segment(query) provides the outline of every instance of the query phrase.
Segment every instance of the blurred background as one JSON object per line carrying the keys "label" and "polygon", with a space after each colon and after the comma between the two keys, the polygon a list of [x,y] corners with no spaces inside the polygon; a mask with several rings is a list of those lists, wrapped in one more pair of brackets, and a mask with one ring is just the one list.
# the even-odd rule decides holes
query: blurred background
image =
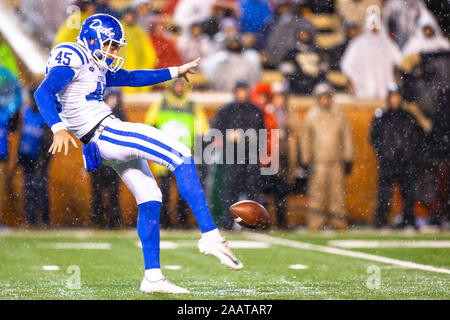
{"label": "blurred background", "polygon": [[[232,111],[244,105],[250,105],[264,114],[264,128],[279,130],[279,172],[273,176],[261,176],[258,167],[216,164],[198,166],[214,219],[222,229],[237,230],[227,209],[232,202],[247,198],[263,203],[272,215],[272,228],[293,229],[403,228],[410,230],[431,231],[448,230],[450,209],[449,96],[450,44],[449,39],[450,1],[400,0],[151,0],[3,0],[0,4],[0,228],[16,227],[37,228],[69,227],[126,228],[136,226],[137,206],[133,197],[111,169],[103,167],[91,174],[85,172],[80,148],[51,157],[47,152],[52,136],[36,109],[32,94],[44,77],[49,51],[58,43],[75,41],[83,20],[95,13],[108,13],[120,19],[124,27],[127,45],[121,52],[125,59],[124,69],[151,69],[182,65],[198,57],[202,59],[197,73],[191,76],[189,84],[180,80],[150,87],[107,91],[104,100],[120,119],[153,125],[192,147],[195,134],[205,134],[209,128],[252,128],[252,115]],[[195,219],[178,194],[175,181],[166,169],[151,165],[152,170],[163,192],[162,227],[186,229],[196,227]]]}

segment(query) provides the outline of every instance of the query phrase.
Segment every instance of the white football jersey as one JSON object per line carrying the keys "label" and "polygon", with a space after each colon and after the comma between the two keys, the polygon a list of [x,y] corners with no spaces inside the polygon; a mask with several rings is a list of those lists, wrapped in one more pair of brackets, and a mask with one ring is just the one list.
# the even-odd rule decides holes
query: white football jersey
{"label": "white football jersey", "polygon": [[87,50],[78,43],[66,42],[58,45],[51,51],[49,59],[47,63],[46,73],[50,72],[51,68],[58,66],[66,66],[71,68],[75,73],[73,80],[61,91],[56,95],[59,101],[58,112],[61,119],[66,128],[77,137],[80,138],[90,131],[93,127],[112,112],[109,106],[103,101],[103,97],[106,87],[106,68],[100,68]]}

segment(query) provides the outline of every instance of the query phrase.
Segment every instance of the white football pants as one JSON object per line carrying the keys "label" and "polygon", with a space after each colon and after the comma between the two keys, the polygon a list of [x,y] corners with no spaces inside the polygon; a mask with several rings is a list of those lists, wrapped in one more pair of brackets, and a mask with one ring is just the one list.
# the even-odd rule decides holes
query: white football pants
{"label": "white football pants", "polygon": [[166,167],[172,171],[187,159],[191,157],[191,151],[184,145],[176,141],[161,131],[151,126],[139,123],[124,122],[116,118],[107,117],[101,124],[105,129],[101,132],[97,130],[91,141],[96,142],[99,148],[102,159],[102,163],[111,167],[115,170],[124,182],[136,199],[138,205],[145,202],[152,201],[162,201],[162,194],[149,168],[147,161],[148,160]]}

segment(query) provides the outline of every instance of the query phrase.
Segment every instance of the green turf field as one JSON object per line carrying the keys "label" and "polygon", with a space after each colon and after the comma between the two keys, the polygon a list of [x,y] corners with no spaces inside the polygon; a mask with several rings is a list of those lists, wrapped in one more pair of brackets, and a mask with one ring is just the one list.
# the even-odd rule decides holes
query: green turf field
{"label": "green turf field", "polygon": [[60,230],[56,231],[0,231],[0,299],[258,299],[450,299],[450,232],[426,235],[397,232],[383,233],[362,230],[337,233],[326,232],[313,234],[303,231],[297,231],[282,233],[278,231],[225,233],[236,255],[244,264],[244,270],[235,271],[220,265],[216,258],[199,254],[196,245],[199,235],[199,231],[166,231],[161,233],[161,266],[166,277],[175,283],[190,290],[191,295],[144,295],[139,292],[139,285],[143,275],[143,259],[135,230],[119,231]]}

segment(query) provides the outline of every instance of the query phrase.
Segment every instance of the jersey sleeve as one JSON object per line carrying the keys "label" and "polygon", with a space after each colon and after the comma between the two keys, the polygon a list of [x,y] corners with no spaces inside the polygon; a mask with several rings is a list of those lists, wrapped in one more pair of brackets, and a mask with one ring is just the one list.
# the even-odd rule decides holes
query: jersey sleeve
{"label": "jersey sleeve", "polygon": [[51,52],[47,65],[46,73],[48,73],[53,67],[58,66],[68,67],[72,69],[75,73],[75,77],[79,76],[80,70],[82,65],[88,62],[88,59],[85,53],[83,52],[73,44],[67,43],[63,43],[54,48]]}

